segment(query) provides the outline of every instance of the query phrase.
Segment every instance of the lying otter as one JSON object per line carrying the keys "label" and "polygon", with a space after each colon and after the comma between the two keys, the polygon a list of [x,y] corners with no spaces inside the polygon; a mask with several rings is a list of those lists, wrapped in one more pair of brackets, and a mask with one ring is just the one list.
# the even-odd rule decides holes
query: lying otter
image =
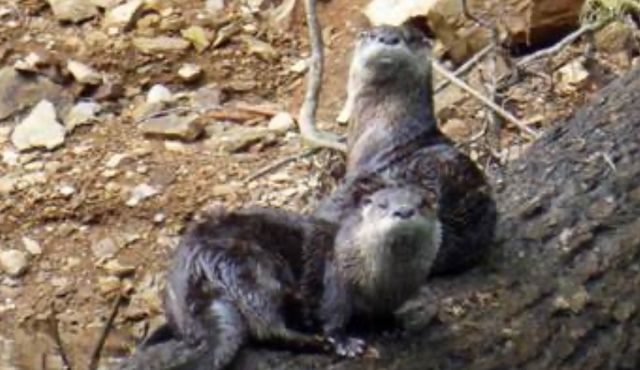
{"label": "lying otter", "polygon": [[221,369],[231,362],[241,346],[250,339],[261,342],[276,342],[291,348],[306,348],[316,350],[330,350],[342,356],[354,356],[362,353],[366,347],[362,340],[347,337],[344,330],[354,316],[374,316],[390,314],[417,292],[427,276],[436,257],[441,238],[440,223],[437,219],[434,194],[422,188],[406,186],[381,189],[359,200],[357,210],[348,216],[336,231],[336,224],[273,209],[255,209],[233,212],[218,211],[193,227],[183,238],[168,273],[164,304],[169,324],[150,337],[122,369]]}

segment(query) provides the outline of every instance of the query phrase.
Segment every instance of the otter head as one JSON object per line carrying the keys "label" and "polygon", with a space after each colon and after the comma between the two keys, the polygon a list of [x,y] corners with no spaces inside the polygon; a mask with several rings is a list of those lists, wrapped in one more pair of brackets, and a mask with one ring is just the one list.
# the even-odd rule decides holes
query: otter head
{"label": "otter head", "polygon": [[[366,306],[375,311],[382,311],[394,309],[417,291],[428,275],[438,252],[441,241],[441,227],[437,215],[435,195],[421,188],[410,186],[384,188],[363,199],[356,215],[344,224],[337,238],[336,249],[338,257],[351,281],[366,301]],[[344,240],[350,241],[343,245]]]}
{"label": "otter head", "polygon": [[410,26],[391,26],[383,25],[361,32],[357,40],[350,70],[350,76],[358,78],[352,82],[364,85],[382,85],[387,84],[391,81],[397,81],[404,84],[410,79],[426,83],[430,72],[428,39],[418,30]]}

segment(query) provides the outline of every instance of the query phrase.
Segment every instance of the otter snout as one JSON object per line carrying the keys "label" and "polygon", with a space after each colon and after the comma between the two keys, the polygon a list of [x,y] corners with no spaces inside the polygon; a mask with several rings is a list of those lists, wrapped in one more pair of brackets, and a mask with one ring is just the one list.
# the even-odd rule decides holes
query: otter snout
{"label": "otter snout", "polygon": [[416,210],[412,207],[400,207],[392,212],[393,217],[405,220],[410,218],[416,214]]}
{"label": "otter snout", "polygon": [[387,45],[394,45],[399,44],[403,36],[399,29],[393,28],[382,27],[370,30],[363,33],[362,38],[374,41]]}

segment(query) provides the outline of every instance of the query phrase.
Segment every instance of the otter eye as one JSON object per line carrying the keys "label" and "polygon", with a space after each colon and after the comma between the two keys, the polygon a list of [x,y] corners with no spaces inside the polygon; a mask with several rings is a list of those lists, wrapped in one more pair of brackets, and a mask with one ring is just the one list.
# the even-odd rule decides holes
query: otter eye
{"label": "otter eye", "polygon": [[386,210],[388,207],[388,203],[386,202],[382,202],[378,204],[378,207],[381,209]]}

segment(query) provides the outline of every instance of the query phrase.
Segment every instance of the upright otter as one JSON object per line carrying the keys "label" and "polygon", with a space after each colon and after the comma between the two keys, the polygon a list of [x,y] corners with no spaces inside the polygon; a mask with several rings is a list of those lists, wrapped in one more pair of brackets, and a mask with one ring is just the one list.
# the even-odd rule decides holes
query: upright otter
{"label": "upright otter", "polygon": [[[350,113],[346,177],[340,186],[318,206],[314,215],[325,220],[341,220],[353,210],[362,188],[358,183],[367,182],[371,176],[380,176],[401,183],[438,189],[438,216],[443,226],[443,240],[438,257],[433,267],[433,273],[455,272],[472,266],[483,256],[493,239],[497,214],[490,187],[483,174],[468,157],[456,150],[452,142],[439,131],[434,116],[429,48],[422,32],[410,26],[380,26],[361,33],[357,41],[349,73],[347,109]],[[378,187],[372,186],[369,191],[375,191]]]}
{"label": "upright otter", "polygon": [[122,369],[221,369],[231,362],[241,345],[249,339],[279,343],[289,347],[323,350],[331,349],[342,356],[356,356],[366,348],[363,341],[345,336],[344,330],[353,315],[382,315],[391,313],[416,292],[427,277],[440,245],[440,224],[437,219],[433,194],[421,188],[391,186],[360,199],[357,210],[348,216],[336,232],[336,225],[274,209],[255,209],[233,212],[218,211],[193,227],[182,240],[168,275],[164,302],[168,325],[146,342]]}

